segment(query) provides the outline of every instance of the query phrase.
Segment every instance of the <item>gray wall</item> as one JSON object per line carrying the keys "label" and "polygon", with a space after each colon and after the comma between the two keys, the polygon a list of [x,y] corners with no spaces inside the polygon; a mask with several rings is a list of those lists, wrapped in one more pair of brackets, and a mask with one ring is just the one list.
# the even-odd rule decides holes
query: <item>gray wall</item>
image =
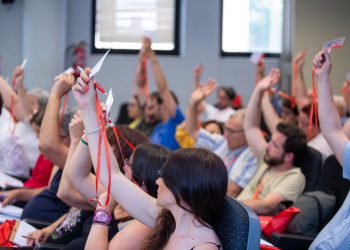
{"label": "gray wall", "polygon": [[344,48],[334,49],[331,54],[333,63],[332,74],[333,89],[335,93],[339,93],[339,88],[345,79],[347,71],[350,71],[350,17],[349,13],[350,9],[350,0],[295,0],[295,10],[296,14],[295,23],[295,36],[294,51],[297,52],[309,47],[309,52],[305,64],[305,76],[307,84],[310,88],[311,84],[312,61],[315,54],[322,49],[323,42],[338,37],[344,36],[347,38]]}
{"label": "gray wall", "polygon": [[[4,66],[4,74],[10,74],[15,65],[21,63],[24,53],[29,59],[25,85],[29,87],[39,86],[49,90],[52,83],[52,78],[58,72],[63,71],[63,53],[65,47],[83,40],[90,44],[91,16],[91,1],[81,0],[32,0],[28,1],[17,0],[9,9],[0,4],[0,32],[6,36],[0,35],[0,54],[10,59]],[[161,56],[159,60],[164,70],[171,88],[178,94],[182,109],[186,108],[192,85],[192,71],[195,65],[201,63],[205,65],[204,78],[213,77],[217,79],[220,85],[233,85],[243,96],[244,101],[246,104],[254,85],[254,68],[247,58],[223,58],[219,56],[220,8],[220,1],[204,0],[182,0],[182,7],[181,56]],[[111,55],[106,59],[104,67],[97,78],[105,87],[112,86],[117,104],[128,99],[134,91],[133,82],[137,59],[136,55]],[[88,65],[94,65],[101,55],[88,55]],[[277,65],[278,59],[266,59],[267,69]],[[151,78],[151,89],[155,88]],[[117,112],[116,106],[113,111]],[[24,25],[21,20],[25,20]]]}

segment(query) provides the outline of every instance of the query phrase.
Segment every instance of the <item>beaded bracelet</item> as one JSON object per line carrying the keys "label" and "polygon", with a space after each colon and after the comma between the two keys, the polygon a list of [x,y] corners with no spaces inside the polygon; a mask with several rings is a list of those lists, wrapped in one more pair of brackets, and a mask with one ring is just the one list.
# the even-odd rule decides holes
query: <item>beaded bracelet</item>
{"label": "beaded bracelet", "polygon": [[96,208],[94,215],[93,221],[94,225],[95,223],[107,226],[109,225],[112,219],[112,218],[111,214],[105,209],[100,207],[98,208]]}
{"label": "beaded bracelet", "polygon": [[101,131],[101,128],[99,127],[88,131],[84,130],[84,132],[86,135],[91,134],[97,133]]}

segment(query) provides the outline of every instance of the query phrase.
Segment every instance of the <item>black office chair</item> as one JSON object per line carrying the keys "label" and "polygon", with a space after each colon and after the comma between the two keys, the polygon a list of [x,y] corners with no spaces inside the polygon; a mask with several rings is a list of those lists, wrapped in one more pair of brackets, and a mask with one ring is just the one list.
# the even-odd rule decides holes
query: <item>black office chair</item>
{"label": "black office chair", "polygon": [[342,167],[339,163],[335,156],[336,155],[332,155],[327,157],[325,161],[322,173],[319,184],[319,190],[336,197],[336,208],[335,206],[336,212],[340,208],[344,201],[349,191],[350,187],[350,181],[343,178],[342,171]]}
{"label": "black office chair", "polygon": [[260,224],[259,220],[257,216],[251,209],[235,199],[231,197],[226,196],[225,206],[223,214],[219,221],[215,225],[214,229],[220,240],[225,250],[241,250],[260,249],[260,241],[261,233]]}
{"label": "black office chair", "polygon": [[300,167],[302,172],[305,176],[306,180],[306,184],[303,192],[315,191],[317,188],[317,184],[318,184],[322,168],[323,161],[322,156],[322,154],[318,151],[308,146],[302,158],[297,162],[296,161],[296,165]]}
{"label": "black office chair", "polygon": [[[327,157],[324,164],[317,189],[326,193],[327,194],[334,195],[336,198],[335,214],[343,203],[349,191],[350,187],[350,181],[344,179],[342,175],[342,167],[339,163],[334,155],[330,155],[332,156]],[[314,238],[295,234],[277,233],[273,233],[268,241],[272,242],[276,246],[282,249],[297,249],[304,250],[308,249]]]}

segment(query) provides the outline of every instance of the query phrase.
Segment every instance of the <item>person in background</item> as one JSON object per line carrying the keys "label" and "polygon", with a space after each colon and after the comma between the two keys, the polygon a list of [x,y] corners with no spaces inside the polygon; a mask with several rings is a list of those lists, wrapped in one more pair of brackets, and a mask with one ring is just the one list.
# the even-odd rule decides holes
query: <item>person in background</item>
{"label": "person in background", "polygon": [[236,197],[247,184],[257,171],[257,164],[256,159],[249,148],[246,141],[243,128],[243,123],[245,114],[245,110],[240,110],[229,117],[224,126],[224,135],[210,133],[209,131],[198,127],[199,122],[198,117],[198,112],[200,104],[205,100],[205,98],[215,90],[216,84],[215,80],[210,79],[207,84],[203,84],[194,90],[191,96],[187,117],[184,123],[184,131],[188,133],[196,143],[195,148],[205,148],[215,153],[224,161],[228,174],[228,187],[227,194],[231,196]]}
{"label": "person in background", "polygon": [[290,200],[294,201],[303,190],[305,185],[305,177],[301,172],[300,168],[294,167],[294,163],[302,156],[306,149],[306,136],[296,125],[289,123],[279,123],[276,128],[272,133],[271,140],[267,143],[261,132],[259,126],[261,118],[261,103],[263,94],[279,81],[280,74],[278,69],[272,69],[270,73],[258,83],[254,90],[247,107],[246,117],[244,123],[244,131],[249,146],[258,160],[259,164],[258,171],[237,198],[250,207],[259,215],[270,215],[276,213],[279,205],[282,201]]}

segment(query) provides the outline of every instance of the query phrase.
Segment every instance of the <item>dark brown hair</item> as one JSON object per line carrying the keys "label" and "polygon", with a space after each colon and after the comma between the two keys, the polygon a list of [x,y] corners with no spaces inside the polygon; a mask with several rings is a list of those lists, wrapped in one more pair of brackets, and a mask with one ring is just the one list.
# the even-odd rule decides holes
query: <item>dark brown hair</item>
{"label": "dark brown hair", "polygon": [[[204,149],[181,149],[174,152],[165,163],[162,169],[162,176],[164,183],[170,190],[174,196],[178,206],[187,211],[193,214],[196,219],[205,226],[212,228],[214,223],[223,211],[224,203],[228,180],[226,167],[221,159],[213,153]],[[156,221],[156,225],[153,231],[145,241],[142,249],[162,249],[167,243],[171,234],[174,232],[176,226],[174,218],[170,211],[163,209],[158,216]]]}
{"label": "dark brown hair", "polygon": [[[124,173],[123,166],[124,165],[123,158],[124,156],[124,159],[129,159],[132,153],[133,153],[133,149],[129,146],[125,139],[124,139],[120,136],[118,136],[122,151],[121,153],[118,144],[117,139],[112,128],[108,127],[106,131],[107,138],[109,143],[114,150],[113,150],[119,165],[120,170],[123,174]],[[148,138],[141,132],[137,130],[129,128],[129,127],[125,125],[120,125],[122,126],[116,126],[120,133],[131,143],[136,147],[139,144],[149,142]]]}

